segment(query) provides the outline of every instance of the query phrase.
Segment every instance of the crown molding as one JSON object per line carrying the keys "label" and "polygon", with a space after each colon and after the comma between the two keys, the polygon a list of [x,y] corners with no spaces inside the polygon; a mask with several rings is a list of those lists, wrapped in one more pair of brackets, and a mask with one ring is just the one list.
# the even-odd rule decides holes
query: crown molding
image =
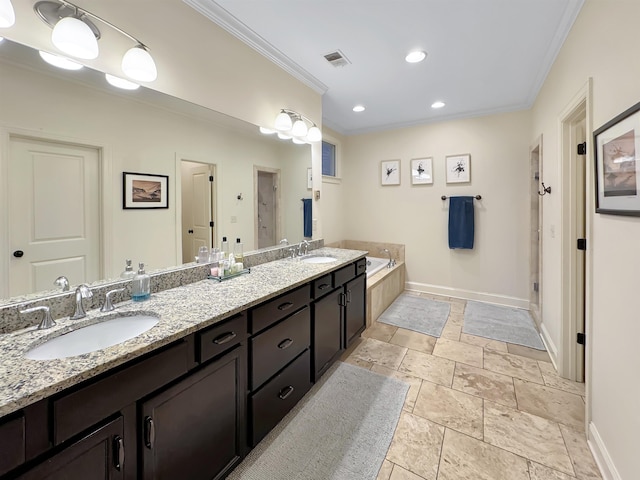
{"label": "crown molding", "polygon": [[318,93],[322,95],[328,90],[327,86],[298,65],[276,48],[244,24],[213,0],[182,0],[188,5],[201,14],[253,49],[297,79]]}

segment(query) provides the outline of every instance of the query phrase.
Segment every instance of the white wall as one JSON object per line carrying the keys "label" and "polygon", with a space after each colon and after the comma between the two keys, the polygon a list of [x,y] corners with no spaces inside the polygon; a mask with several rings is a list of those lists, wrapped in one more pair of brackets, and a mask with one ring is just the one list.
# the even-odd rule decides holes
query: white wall
{"label": "white wall", "polygon": [[[293,202],[299,208],[301,191],[306,192],[306,169],[310,164],[310,146],[299,146],[265,138],[256,131],[252,134],[236,131],[202,119],[194,118],[75,83],[71,83],[8,64],[2,64],[2,88],[0,92],[0,126],[15,131],[24,131],[35,136],[42,135],[104,148],[108,179],[105,196],[108,200],[106,224],[114,226],[106,242],[111,252],[111,261],[105,267],[105,277],[117,276],[123,268],[125,258],[143,261],[150,270],[179,264],[177,231],[180,227],[180,211],[178,207],[181,189],[176,179],[176,158],[215,164],[217,171],[218,234],[232,238],[241,237],[247,250],[253,250],[254,200],[253,165],[281,168],[284,187],[281,191],[283,206]],[[165,210],[122,210],[122,175],[124,171],[169,175],[169,208]],[[292,230],[293,240],[302,238],[302,220],[295,211],[285,209],[283,223]],[[244,200],[236,200],[241,192]],[[233,215],[238,223],[230,222]],[[7,152],[3,145],[0,152]]]}
{"label": "white wall", "polygon": [[[640,470],[640,385],[638,371],[640,356],[637,340],[640,336],[638,281],[640,218],[596,214],[593,202],[593,185],[588,185],[591,199],[586,211],[593,230],[588,233],[588,264],[593,265],[588,275],[592,293],[590,318],[591,328],[587,330],[590,357],[591,375],[588,385],[591,414],[590,437],[612,479],[632,480],[638,477]],[[560,185],[559,138],[558,116],[589,78],[593,78],[592,128],[596,129],[640,100],[640,59],[637,23],[640,18],[640,3],[635,0],[587,0],[548,77],[533,108],[533,129],[531,138],[543,133],[544,182],[555,187]],[[550,232],[551,226],[560,227],[560,191],[555,189],[544,208],[544,243],[543,316],[554,332],[559,332],[561,325],[560,297],[560,237],[552,238]],[[593,179],[593,157],[589,156],[588,166]],[[593,150],[590,136],[588,145]]]}
{"label": "white wall", "polygon": [[336,178],[323,177],[322,182],[322,207],[326,213],[323,223],[323,237],[326,244],[335,242],[346,239],[345,225],[348,218],[344,215],[346,202],[351,198],[345,191],[342,185],[342,180],[345,162],[349,160],[345,159],[344,148],[346,138],[338,133],[327,128],[323,128],[323,139],[336,146],[336,157],[337,167]]}
{"label": "white wall", "polygon": [[[344,143],[343,168],[343,237],[348,239],[406,244],[407,285],[413,289],[520,306],[528,306],[529,250],[529,162],[530,112],[518,112],[414,127],[391,131],[348,137]],[[475,244],[473,250],[449,250],[448,245],[448,200],[443,202],[441,195],[482,195],[482,201],[475,201]],[[471,184],[447,184],[445,180],[445,155],[471,153]],[[433,157],[434,185],[411,186],[410,159],[420,157]],[[401,186],[380,186],[380,161],[401,159]]]}

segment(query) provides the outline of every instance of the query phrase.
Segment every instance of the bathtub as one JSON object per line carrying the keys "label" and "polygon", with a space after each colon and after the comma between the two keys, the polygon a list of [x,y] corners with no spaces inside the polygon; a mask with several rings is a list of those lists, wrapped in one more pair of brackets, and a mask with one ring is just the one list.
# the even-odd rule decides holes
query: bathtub
{"label": "bathtub", "polygon": [[366,257],[366,274],[368,279],[370,277],[379,271],[386,267],[389,262],[388,259],[379,258],[373,257]]}

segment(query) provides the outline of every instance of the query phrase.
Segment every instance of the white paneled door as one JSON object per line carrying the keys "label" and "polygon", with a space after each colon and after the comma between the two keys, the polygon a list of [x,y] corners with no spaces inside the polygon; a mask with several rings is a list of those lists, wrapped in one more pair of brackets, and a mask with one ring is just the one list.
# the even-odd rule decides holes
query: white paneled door
{"label": "white paneled door", "polygon": [[71,284],[91,282],[101,278],[100,219],[100,152],[95,148],[72,145],[37,139],[12,136],[10,140],[9,171],[9,212],[10,240],[9,295],[13,296],[55,288],[54,281],[60,275],[66,276]]}

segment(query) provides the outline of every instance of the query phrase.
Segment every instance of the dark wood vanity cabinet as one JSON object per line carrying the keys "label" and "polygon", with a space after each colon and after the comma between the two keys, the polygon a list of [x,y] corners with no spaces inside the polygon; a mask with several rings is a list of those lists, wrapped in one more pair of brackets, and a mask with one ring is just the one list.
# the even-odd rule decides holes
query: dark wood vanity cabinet
{"label": "dark wood vanity cabinet", "polygon": [[320,299],[315,301],[312,305],[313,345],[313,373],[314,381],[317,381],[339,356],[342,350],[342,324],[342,299],[343,295],[342,288],[338,288],[331,291]]}
{"label": "dark wood vanity cabinet", "polygon": [[360,275],[347,283],[344,288],[346,297],[343,299],[344,305],[345,333],[345,348],[348,348],[359,335],[363,332],[366,327],[366,275]]}

